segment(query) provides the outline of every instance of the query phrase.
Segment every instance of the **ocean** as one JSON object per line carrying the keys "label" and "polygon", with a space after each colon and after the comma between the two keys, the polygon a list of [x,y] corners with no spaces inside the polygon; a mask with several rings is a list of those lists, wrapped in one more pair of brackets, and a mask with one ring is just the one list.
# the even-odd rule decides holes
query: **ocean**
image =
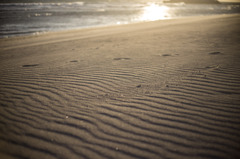
{"label": "ocean", "polygon": [[0,38],[23,35],[34,34],[41,34],[46,32],[50,32],[64,30],[68,30],[82,28],[96,27],[101,26],[116,25],[134,23],[148,21],[162,20],[180,18],[192,16],[199,16],[221,14],[240,14],[240,4],[197,4],[171,3],[164,3],[155,0],[145,1],[144,0],[138,1],[100,1],[93,1],[85,2],[81,1],[67,2],[56,2],[46,3],[46,1],[42,2],[20,3],[0,3]]}

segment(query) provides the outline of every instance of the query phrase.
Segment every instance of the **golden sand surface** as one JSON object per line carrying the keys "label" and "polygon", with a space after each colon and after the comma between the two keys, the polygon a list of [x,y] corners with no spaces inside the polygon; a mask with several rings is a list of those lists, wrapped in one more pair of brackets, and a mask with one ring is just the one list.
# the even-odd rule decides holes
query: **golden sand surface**
{"label": "golden sand surface", "polygon": [[67,31],[31,36],[25,36],[0,39],[0,158],[63,159],[87,158],[128,159],[132,158],[141,159],[182,158],[186,159],[219,158],[235,159],[240,157],[240,30],[240,15],[217,15],[150,22],[134,24]]}

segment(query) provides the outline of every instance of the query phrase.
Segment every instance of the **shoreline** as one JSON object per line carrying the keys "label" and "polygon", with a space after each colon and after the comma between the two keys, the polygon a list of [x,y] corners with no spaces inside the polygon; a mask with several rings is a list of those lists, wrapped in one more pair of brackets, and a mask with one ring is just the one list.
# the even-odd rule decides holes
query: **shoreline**
{"label": "shoreline", "polygon": [[[17,37],[21,37],[36,36],[51,33],[55,33],[68,31],[75,30],[90,29],[95,29],[105,27],[111,27],[124,25],[135,24],[139,24],[143,23],[154,22],[149,20],[150,21],[142,21],[132,22],[125,24],[104,24],[97,26],[90,26],[88,27],[86,26],[78,28],[70,29],[55,30],[43,31],[42,32],[40,31],[29,33],[20,34],[10,35],[5,35],[1,37],[0,36],[0,40],[3,39],[13,38]],[[230,15],[239,15],[239,13],[230,13],[226,14],[222,13],[224,14],[217,14],[205,15],[189,16],[175,17],[167,19],[162,19],[156,20],[154,21],[159,21],[172,20],[183,19],[183,20],[187,18],[194,18],[206,16],[213,16]],[[223,4],[225,4],[224,2]]]}
{"label": "shoreline", "polygon": [[[91,33],[89,32],[93,31],[100,32],[107,30],[105,29],[109,29],[114,31],[120,28],[124,28],[129,26],[129,28],[142,25],[147,26],[149,23],[149,25],[154,24],[161,26],[161,23],[163,26],[168,25],[172,25],[171,21],[179,23],[189,23],[192,21],[197,21],[200,19],[208,19],[225,17],[236,16],[240,15],[240,14],[223,14],[219,15],[207,15],[199,16],[185,17],[170,19],[151,21],[146,21],[133,23],[116,25],[112,25],[100,26],[84,28],[73,29],[56,31],[45,32],[38,34],[30,34],[15,36],[0,38],[0,49],[2,48],[1,44],[10,40],[10,41],[15,40],[20,41],[18,40],[25,39],[40,38],[40,41],[42,41],[41,38],[43,38],[43,41],[48,40],[48,38],[56,42],[65,41],[63,40],[53,40],[52,36],[60,36],[55,38],[63,38],[61,37],[69,34],[70,37],[74,35],[76,32],[76,34],[80,34],[86,31],[88,34],[84,35],[84,37],[91,37],[95,35],[90,35]],[[24,42],[22,43],[30,43],[31,39],[30,41]],[[49,43],[47,42],[43,42],[42,44]],[[109,33],[104,32],[107,34]]]}

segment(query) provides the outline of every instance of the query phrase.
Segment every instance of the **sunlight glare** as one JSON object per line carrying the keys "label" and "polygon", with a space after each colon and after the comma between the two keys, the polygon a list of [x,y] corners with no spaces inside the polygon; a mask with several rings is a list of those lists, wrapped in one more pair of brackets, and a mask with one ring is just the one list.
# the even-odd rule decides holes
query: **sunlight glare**
{"label": "sunlight glare", "polygon": [[142,15],[140,18],[141,20],[146,21],[153,21],[163,19],[169,19],[169,12],[168,14],[169,8],[166,6],[160,6],[153,3],[145,7]]}

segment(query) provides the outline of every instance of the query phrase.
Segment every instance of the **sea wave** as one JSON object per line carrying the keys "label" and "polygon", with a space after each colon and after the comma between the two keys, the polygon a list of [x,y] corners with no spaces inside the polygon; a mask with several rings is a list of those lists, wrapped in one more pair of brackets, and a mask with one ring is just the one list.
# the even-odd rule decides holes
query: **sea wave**
{"label": "sea wave", "polygon": [[192,16],[220,14],[225,14],[240,13],[240,5],[224,4],[205,5],[187,4],[166,4],[157,2],[153,1],[143,2],[141,1],[137,2],[133,1],[129,2],[125,2],[113,1],[115,2],[100,1],[96,2],[92,1],[87,2],[83,1],[75,2],[54,2],[44,3],[40,2],[32,3],[0,3],[0,17],[1,21],[0,26],[0,38],[11,35],[18,35],[22,32],[23,34],[27,33],[32,34],[32,32],[42,32],[65,30],[110,25],[125,24],[146,21],[170,19]]}

